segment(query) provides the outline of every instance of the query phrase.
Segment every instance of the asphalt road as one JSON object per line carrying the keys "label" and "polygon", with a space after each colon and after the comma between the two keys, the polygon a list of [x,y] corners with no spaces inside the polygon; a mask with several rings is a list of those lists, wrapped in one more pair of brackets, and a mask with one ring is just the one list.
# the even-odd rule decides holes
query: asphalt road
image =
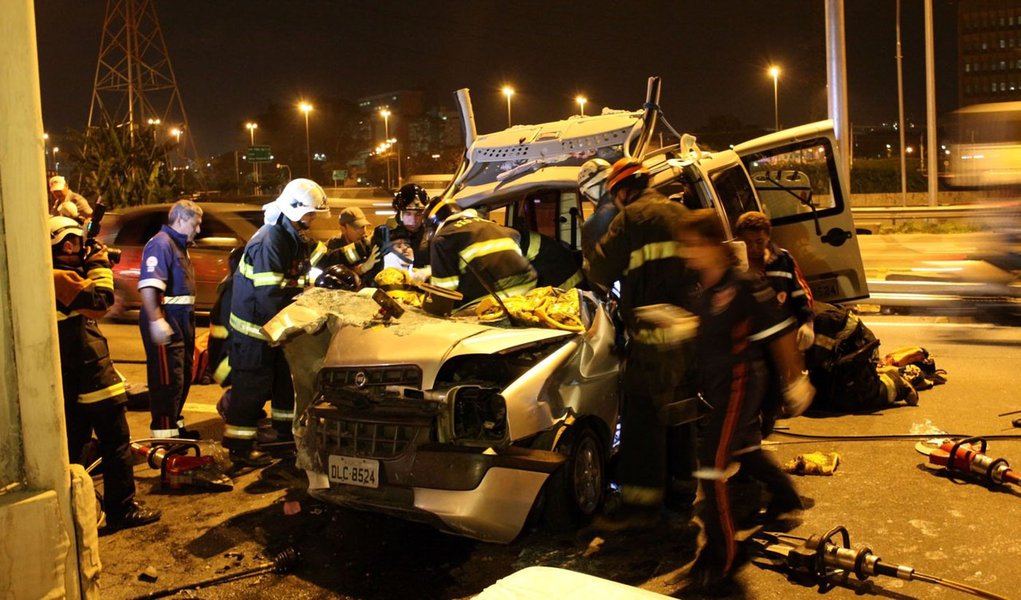
{"label": "asphalt road", "polygon": [[[263,563],[267,556],[291,544],[305,556],[299,571],[285,576],[269,574],[212,587],[182,597],[221,598],[468,598],[509,574],[530,565],[556,566],[588,573],[662,593],[683,595],[673,578],[695,549],[695,533],[680,516],[667,528],[644,534],[577,532],[556,535],[532,527],[510,545],[485,544],[437,532],[425,526],[321,504],[305,496],[306,478],[285,460],[260,471],[236,474],[233,492],[169,491],[160,488],[157,472],[140,464],[136,469],[140,497],[165,512],[158,524],[101,537],[104,598],[130,598],[212,577],[233,574]],[[867,316],[865,320],[881,340],[883,352],[907,345],[924,345],[949,374],[949,383],[921,393],[918,407],[898,407],[867,415],[806,416],[781,423],[785,434],[773,435],[769,448],[781,462],[807,451],[839,452],[842,462],[833,477],[797,477],[800,493],[814,500],[814,507],[783,525],[793,534],[805,536],[845,524],[855,544],[867,544],[888,563],[906,564],[921,571],[980,587],[1007,597],[1021,597],[1014,580],[1021,561],[1021,494],[1018,489],[991,491],[976,484],[956,484],[923,467],[926,458],[914,451],[914,439],[856,441],[839,437],[899,435],[934,426],[955,433],[986,436],[1021,433],[997,413],[1021,409],[1014,376],[1021,361],[1021,329],[926,318]],[[789,582],[782,574],[747,563],[739,570],[740,598],[813,598],[819,589]],[[839,586],[827,595],[844,599],[863,594],[892,598],[949,598],[966,596],[923,583],[874,578],[856,591]],[[122,372],[132,381],[145,380],[135,325],[103,324]],[[219,394],[215,386],[194,387],[185,416],[209,438],[218,439],[223,428],[213,406]],[[1021,439],[991,440],[988,452],[1021,466]],[[148,425],[147,412],[130,412],[129,419],[134,436],[144,436]],[[146,566],[156,569],[156,582],[138,580]],[[550,597],[567,592],[549,589]]]}

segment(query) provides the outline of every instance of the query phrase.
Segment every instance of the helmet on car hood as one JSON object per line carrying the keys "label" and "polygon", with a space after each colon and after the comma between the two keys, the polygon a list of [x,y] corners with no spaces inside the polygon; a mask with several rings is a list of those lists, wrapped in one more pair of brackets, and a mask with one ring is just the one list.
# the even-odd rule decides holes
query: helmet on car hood
{"label": "helmet on car hood", "polygon": [[611,166],[609,162],[601,158],[594,158],[587,161],[582,165],[578,175],[578,183],[579,189],[583,195],[593,202],[598,203],[600,199],[604,194],[606,190],[605,183]]}
{"label": "helmet on car hood", "polygon": [[359,276],[356,272],[344,265],[338,264],[329,266],[314,282],[315,287],[337,290],[356,291],[360,289],[361,285],[361,281]]}

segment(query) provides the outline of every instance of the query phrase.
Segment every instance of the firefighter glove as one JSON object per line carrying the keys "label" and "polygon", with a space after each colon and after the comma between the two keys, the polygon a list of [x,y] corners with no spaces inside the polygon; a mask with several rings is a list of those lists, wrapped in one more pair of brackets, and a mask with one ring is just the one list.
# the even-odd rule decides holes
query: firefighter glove
{"label": "firefighter glove", "polygon": [[783,390],[783,405],[782,416],[786,418],[790,418],[799,416],[805,412],[811,404],[815,394],[815,389],[811,383],[806,372],[802,372],[799,376],[786,384]]}
{"label": "firefighter glove", "polygon": [[150,335],[153,342],[158,345],[165,345],[169,343],[174,332],[169,323],[163,317],[150,322]]}

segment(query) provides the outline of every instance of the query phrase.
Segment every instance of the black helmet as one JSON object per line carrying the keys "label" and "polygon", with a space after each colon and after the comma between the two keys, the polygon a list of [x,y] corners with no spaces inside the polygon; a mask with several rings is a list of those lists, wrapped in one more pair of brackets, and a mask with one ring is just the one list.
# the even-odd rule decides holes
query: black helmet
{"label": "black helmet", "polygon": [[456,213],[461,212],[461,208],[451,199],[447,199],[437,196],[431,200],[426,211],[426,220],[429,226],[433,231],[449,217]]}
{"label": "black helmet", "polygon": [[356,272],[344,265],[336,264],[327,268],[315,281],[315,287],[337,290],[358,291],[361,286],[361,281],[359,276]]}
{"label": "black helmet", "polygon": [[428,194],[425,189],[418,185],[413,183],[409,183],[400,188],[394,195],[393,200],[393,209],[399,213],[405,211],[424,211],[429,202]]}

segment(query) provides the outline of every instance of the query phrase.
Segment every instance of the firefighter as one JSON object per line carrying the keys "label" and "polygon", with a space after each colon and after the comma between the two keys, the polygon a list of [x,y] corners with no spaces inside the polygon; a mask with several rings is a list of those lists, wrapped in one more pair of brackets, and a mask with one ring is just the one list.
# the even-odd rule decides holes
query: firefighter
{"label": "firefighter", "polygon": [[52,252],[58,336],[69,457],[72,462],[83,464],[83,449],[94,431],[99,441],[104,487],[103,509],[106,514],[106,525],[109,530],[140,526],[160,519],[160,511],[145,508],[134,501],[135,487],[130,446],[130,434],[125,411],[127,399],[124,382],[115,369],[109,354],[108,343],[95,321],[106,313],[114,301],[112,269],[104,246],[83,247],[84,231],[77,221],[69,217],[53,216],[48,222]]}
{"label": "firefighter", "polygon": [[437,286],[463,294],[461,305],[469,304],[488,295],[487,286],[502,297],[524,294],[536,286],[537,274],[521,251],[517,231],[482,218],[473,209],[461,210],[453,201],[436,198],[430,205],[426,217],[433,232],[430,245],[431,282]]}
{"label": "firefighter", "polygon": [[531,264],[538,277],[536,287],[551,286],[565,290],[583,286],[584,282],[583,274],[577,259],[570,249],[554,239],[522,227],[514,229],[520,237],[521,252]]}
{"label": "firefighter", "polygon": [[268,465],[272,458],[254,447],[260,411],[267,399],[272,401],[271,419],[279,441],[293,439],[294,393],[289,369],[281,348],[269,346],[262,330],[264,324],[292,301],[308,284],[311,254],[315,245],[306,232],[317,215],[328,210],[326,195],[319,185],[309,179],[295,179],[288,183],[275,201],[264,206],[265,223],[247,243],[238,269],[234,276],[229,324],[232,331],[230,357],[232,386],[223,441],[234,464],[256,467]]}
{"label": "firefighter", "polygon": [[683,328],[660,328],[654,323],[639,317],[642,308],[656,305],[691,306],[694,275],[686,266],[679,237],[679,223],[688,210],[648,187],[649,172],[639,161],[624,157],[611,167],[607,181],[607,188],[619,212],[593,250],[588,263],[588,279],[608,289],[620,279],[620,309],[628,337],[622,377],[621,446],[617,477],[621,486],[622,508],[618,515],[609,516],[623,525],[654,525],[660,517],[666,490],[684,495],[683,487],[691,487],[695,437],[690,417],[676,409],[687,405],[680,402],[693,396],[691,344],[686,341]]}
{"label": "firefighter", "polygon": [[341,234],[330,239],[326,245],[326,253],[321,260],[313,260],[316,267],[324,272],[329,266],[340,264],[352,269],[365,281],[371,281],[381,264],[380,257],[380,245],[370,234],[370,224],[360,207],[347,207],[342,210],[338,218]]}
{"label": "firefighter", "polygon": [[702,433],[703,439],[698,451],[699,467],[697,474],[705,501],[700,516],[706,536],[706,543],[688,570],[692,591],[725,593],[731,584],[737,553],[734,519],[726,472],[730,462],[753,464],[755,472],[766,474],[774,489],[785,491],[774,497],[774,509],[786,511],[801,508],[801,502],[787,476],[765,457],[761,447],[760,403],[769,385],[765,357],[770,353],[784,382],[784,406],[788,416],[798,416],[811,402],[814,391],[804,371],[795,338],[796,320],[776,304],[773,292],[763,279],[738,271],[736,258],[727,244],[722,224],[713,209],[694,210],[681,224],[681,239],[690,268],[698,272],[702,291],[696,306],[699,322],[696,344],[699,349],[699,386],[704,398],[712,407]]}
{"label": "firefighter", "polygon": [[152,438],[178,438],[199,439],[199,432],[185,428],[183,409],[190,389],[195,339],[195,322],[194,307],[196,291],[195,275],[188,249],[201,229],[203,210],[191,200],[180,200],[171,207],[167,223],[148,241],[143,250],[140,266],[138,286],[142,302],[139,326],[146,355],[147,376],[150,393],[151,433]]}

